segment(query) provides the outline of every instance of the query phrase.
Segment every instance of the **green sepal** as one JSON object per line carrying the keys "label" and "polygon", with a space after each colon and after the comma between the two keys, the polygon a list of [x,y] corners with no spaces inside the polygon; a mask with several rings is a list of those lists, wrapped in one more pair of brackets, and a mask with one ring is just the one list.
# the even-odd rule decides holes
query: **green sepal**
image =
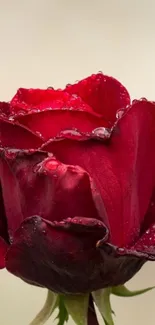
{"label": "green sepal", "polygon": [[53,312],[57,306],[57,303],[58,295],[49,290],[47,296],[46,301],[42,309],[32,322],[31,321],[30,325],[42,325],[46,323],[46,322],[50,317]]}
{"label": "green sepal", "polygon": [[89,295],[87,294],[83,295],[64,295],[63,298],[64,304],[68,312],[68,313],[72,318],[74,322],[78,325],[87,325],[88,307]]}
{"label": "green sepal", "polygon": [[112,310],[110,300],[111,288],[105,288],[107,289],[103,289],[95,291],[92,294],[94,301],[99,311],[103,318],[106,325],[114,325],[114,324],[113,320],[112,315],[114,312]]}
{"label": "green sepal", "polygon": [[58,319],[58,321],[57,325],[64,325],[64,323],[68,321],[69,315],[68,317],[68,312],[65,306],[63,296],[59,295],[58,300],[57,306],[58,308],[58,314],[56,318],[55,319],[55,320]]}
{"label": "green sepal", "polygon": [[111,293],[117,296],[124,297],[131,297],[135,296],[140,295],[149,291],[155,288],[155,287],[147,287],[149,288],[133,291],[132,291],[125,287],[125,285],[118,285],[120,286],[112,287]]}

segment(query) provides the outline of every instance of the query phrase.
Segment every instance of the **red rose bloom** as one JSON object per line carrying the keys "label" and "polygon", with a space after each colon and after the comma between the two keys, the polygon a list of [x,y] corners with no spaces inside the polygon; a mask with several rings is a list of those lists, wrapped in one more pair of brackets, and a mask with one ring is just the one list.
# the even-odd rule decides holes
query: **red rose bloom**
{"label": "red rose bloom", "polygon": [[83,80],[74,85],[69,85],[63,90],[55,90],[51,88],[45,90],[35,89],[19,89],[10,103],[0,103],[0,110],[0,173],[1,191],[0,201],[1,207],[0,230],[0,266],[5,267],[15,275],[32,284],[45,287],[51,290],[62,293],[82,293],[89,292],[108,286],[123,284],[133,276],[147,260],[155,260],[155,151],[155,104],[143,99],[130,104],[130,98],[126,89],[116,80],[99,73]]}

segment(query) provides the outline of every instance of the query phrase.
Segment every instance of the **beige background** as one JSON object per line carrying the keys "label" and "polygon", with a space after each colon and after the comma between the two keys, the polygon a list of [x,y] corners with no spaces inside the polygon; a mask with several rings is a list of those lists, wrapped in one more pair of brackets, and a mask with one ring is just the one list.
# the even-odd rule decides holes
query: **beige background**
{"label": "beige background", "polygon": [[[146,97],[155,101],[155,21],[154,17],[155,7],[155,2],[150,0],[95,0],[28,0],[24,1],[16,0],[0,0],[0,95],[1,100],[9,100],[18,87],[42,87],[53,86],[60,87],[100,70],[107,74],[112,75],[124,83],[130,92],[132,97]],[[45,299],[46,291],[30,286],[10,275],[5,271],[1,271],[0,278],[0,324],[11,325],[27,325],[41,307]],[[126,299],[117,298],[113,300],[113,308],[116,313],[116,325],[155,325],[155,291],[152,292],[138,298]],[[155,285],[155,264],[148,263],[139,274],[130,281],[129,287],[138,288]],[[47,324],[52,324],[52,319]]]}

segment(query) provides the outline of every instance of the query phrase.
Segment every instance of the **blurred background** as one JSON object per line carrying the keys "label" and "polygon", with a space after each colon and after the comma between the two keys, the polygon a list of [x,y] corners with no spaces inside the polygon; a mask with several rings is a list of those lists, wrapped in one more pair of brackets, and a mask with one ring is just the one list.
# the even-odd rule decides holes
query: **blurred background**
{"label": "blurred background", "polygon": [[[35,87],[45,88],[49,86],[62,87],[67,83],[71,83],[91,74],[99,71],[117,78],[126,86],[130,93],[132,98],[146,97],[151,100],[155,100],[155,20],[154,16],[155,4],[154,0],[68,0],[10,0],[0,1],[0,100],[9,100],[19,87]],[[11,325],[28,325],[43,304],[46,296],[46,290],[33,287],[14,277],[5,271],[1,271],[0,278],[0,324]],[[112,298],[113,308],[116,314],[115,325],[155,325],[155,290],[142,296],[131,298]],[[155,263],[149,263],[128,283],[128,287],[137,289],[155,285]],[[49,325],[53,323],[52,319],[46,324]]]}

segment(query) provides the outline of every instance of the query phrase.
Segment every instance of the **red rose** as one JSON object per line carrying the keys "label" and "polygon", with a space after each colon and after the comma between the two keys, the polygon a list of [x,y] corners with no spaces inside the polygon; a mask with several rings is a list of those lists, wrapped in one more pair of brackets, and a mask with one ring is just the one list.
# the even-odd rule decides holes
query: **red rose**
{"label": "red rose", "polygon": [[57,292],[68,293],[80,293],[89,292],[108,286],[123,284],[133,276],[147,260],[155,260],[155,190],[155,104],[144,100],[137,101],[130,105],[130,97],[125,88],[116,80],[99,73],[83,80],[74,85],[68,85],[63,91],[50,88],[46,90],[34,89],[20,89],[10,103],[1,103],[0,128],[0,169],[1,191],[0,247],[1,267],[5,266],[13,274],[32,284],[42,286]]}

